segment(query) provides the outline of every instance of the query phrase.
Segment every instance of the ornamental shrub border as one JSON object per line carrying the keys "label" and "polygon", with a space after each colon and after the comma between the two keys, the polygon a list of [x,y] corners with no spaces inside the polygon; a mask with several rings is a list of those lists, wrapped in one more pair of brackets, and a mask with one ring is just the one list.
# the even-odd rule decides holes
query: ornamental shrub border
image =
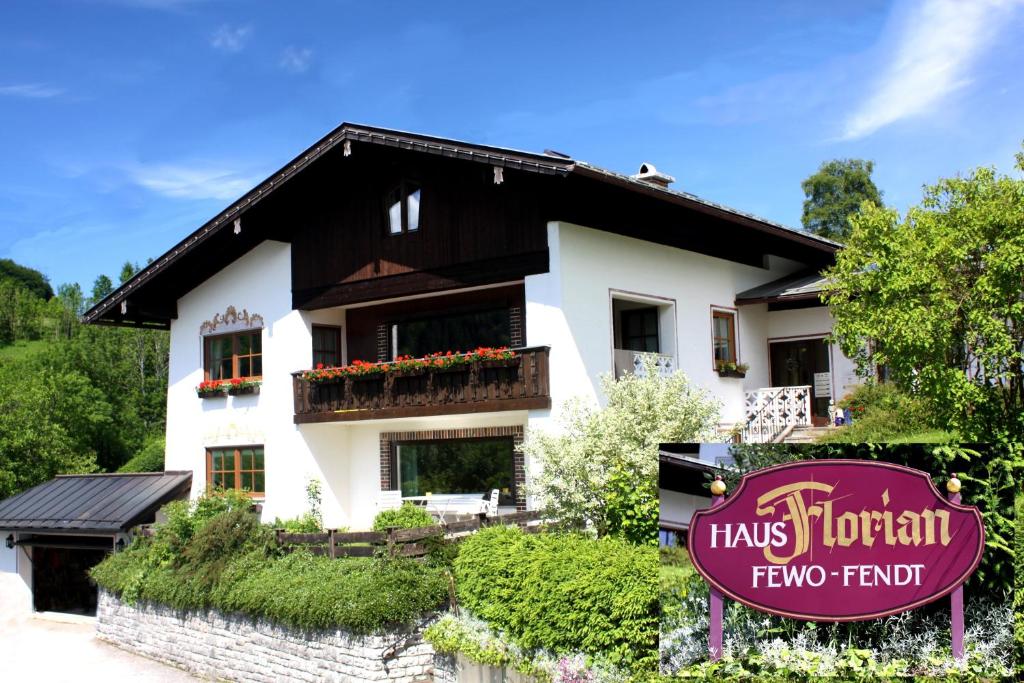
{"label": "ornamental shrub border", "polygon": [[554,533],[528,534],[515,527],[495,527],[483,530],[461,542],[454,565],[455,585],[458,604],[489,624],[491,628],[506,635],[512,644],[528,653],[578,653],[601,660],[605,665],[639,674],[655,672],[658,659],[658,550],[650,546],[636,546],[614,536],[596,540],[577,534]]}
{"label": "ornamental shrub border", "polygon": [[412,624],[445,608],[449,599],[449,583],[444,568],[406,558],[362,558],[328,559],[302,550],[286,553],[275,543],[269,526],[259,524],[248,511],[249,502],[209,495],[196,501],[176,503],[168,507],[168,521],[157,526],[152,537],[137,537],[126,550],[111,555],[89,572],[97,584],[128,604],[143,602],[166,605],[175,609],[199,611],[210,608],[270,620],[296,628],[316,630],[342,628],[358,634],[372,633],[391,626]]}
{"label": "ornamental shrub border", "polygon": [[355,360],[349,365],[343,366],[325,367],[321,362],[316,368],[301,372],[301,379],[314,383],[324,383],[348,377],[359,377],[392,374],[405,374],[423,371],[435,371],[464,366],[480,361],[490,361],[511,363],[518,357],[516,352],[506,347],[480,347],[475,350],[464,353],[457,351],[436,352],[419,358],[408,356],[400,356],[391,362],[370,362]]}

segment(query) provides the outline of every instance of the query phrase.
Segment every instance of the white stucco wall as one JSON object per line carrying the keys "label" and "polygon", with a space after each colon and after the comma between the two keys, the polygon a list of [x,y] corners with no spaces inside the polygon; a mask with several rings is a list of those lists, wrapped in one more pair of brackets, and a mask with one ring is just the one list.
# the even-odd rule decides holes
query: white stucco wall
{"label": "white stucco wall", "polygon": [[[743,307],[737,311],[738,360],[751,366],[745,379],[719,377],[712,364],[711,307],[733,308],[737,293],[797,271],[801,264],[772,256],[767,270],[566,223],[554,222],[548,224],[550,273],[526,277],[527,341],[529,345],[551,344],[551,382],[554,413],[568,397],[579,394],[600,402],[598,376],[613,369],[611,299],[613,291],[674,300],[676,329],[662,332],[664,338],[673,338],[677,367],[723,402],[721,419],[728,424],[743,419],[744,391],[769,385],[767,342],[770,316],[764,306]],[[547,422],[546,414],[531,414],[531,425]],[[787,322],[780,318],[776,326],[783,329]]]}
{"label": "white stucco wall", "polygon": [[[291,310],[290,245],[267,240],[178,301],[178,318],[172,322],[168,414],[166,470],[193,470],[193,497],[200,495],[206,486],[206,449],[219,446],[264,445],[267,494],[263,501],[263,520],[297,517],[307,510],[306,485],[312,477],[322,483],[322,511],[327,527],[369,528],[374,516],[380,487],[380,433],[527,424],[526,411],[410,419],[295,425],[291,373],[311,367],[311,324],[318,323],[344,326],[346,312],[336,308],[308,313]],[[230,306],[263,316],[263,383],[259,395],[202,400],[195,395],[195,387],[203,380],[201,324]]]}
{"label": "white stucco wall", "polygon": [[20,537],[18,533],[7,530],[0,530],[0,626],[13,624],[31,614],[33,610],[31,561],[29,555],[32,549],[21,547],[8,549],[2,541],[13,532],[16,540]]}
{"label": "white stucco wall", "polygon": [[[293,516],[297,501],[304,505],[306,480],[319,474],[309,450],[292,448],[297,430],[292,421],[291,372],[310,366],[311,356],[309,321],[291,307],[290,245],[268,240],[222,270],[178,301],[178,318],[171,323],[166,469],[194,470],[192,496],[200,495],[206,485],[205,449],[219,446],[264,445],[266,477],[265,519],[272,520],[275,515]],[[262,316],[263,382],[260,394],[203,400],[196,397],[195,388],[203,379],[203,347],[200,329],[202,323],[225,311],[228,306]]]}

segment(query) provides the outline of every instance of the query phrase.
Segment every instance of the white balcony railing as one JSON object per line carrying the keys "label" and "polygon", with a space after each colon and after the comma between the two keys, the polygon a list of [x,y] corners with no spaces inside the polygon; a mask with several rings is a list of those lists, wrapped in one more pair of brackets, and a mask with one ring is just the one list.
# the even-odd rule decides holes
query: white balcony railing
{"label": "white balcony railing", "polygon": [[656,370],[661,377],[669,377],[676,369],[674,356],[664,354],[643,352],[628,350],[614,349],[615,376],[620,377],[628,372],[643,378],[646,374],[645,357],[654,356]]}
{"label": "white balcony railing", "polygon": [[767,388],[745,392],[746,422],[741,433],[742,442],[767,443],[774,441],[789,426],[810,426],[812,417],[811,408],[811,386],[792,386]]}

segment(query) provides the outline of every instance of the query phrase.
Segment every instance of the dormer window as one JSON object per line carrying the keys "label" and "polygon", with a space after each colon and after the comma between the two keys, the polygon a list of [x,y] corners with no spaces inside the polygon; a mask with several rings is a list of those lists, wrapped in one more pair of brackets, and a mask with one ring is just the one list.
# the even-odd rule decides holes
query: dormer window
{"label": "dormer window", "polygon": [[421,190],[419,184],[409,181],[403,181],[388,194],[387,203],[388,231],[391,236],[418,231],[419,226],[420,202]]}

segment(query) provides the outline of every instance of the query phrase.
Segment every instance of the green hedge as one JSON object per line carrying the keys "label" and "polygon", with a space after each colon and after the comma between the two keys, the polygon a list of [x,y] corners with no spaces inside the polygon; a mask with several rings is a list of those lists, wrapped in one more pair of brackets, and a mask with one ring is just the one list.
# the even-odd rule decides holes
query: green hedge
{"label": "green hedge", "polygon": [[389,626],[411,623],[445,606],[449,597],[448,583],[443,569],[408,559],[349,558],[332,560],[302,551],[286,554],[274,544],[270,531],[240,509],[227,510],[198,523],[195,518],[203,514],[202,504],[197,514],[177,518],[160,528],[153,539],[137,539],[129,548],[106,559],[90,572],[98,584],[130,603],[141,601],[163,604],[182,610],[210,608],[268,619],[302,629],[342,628],[359,633],[368,633]]}
{"label": "green hedge", "polygon": [[456,591],[460,604],[498,630],[503,631],[523,649],[565,653],[581,652],[599,656],[610,663],[637,671],[654,670],[658,657],[658,549],[636,546],[615,538],[592,539],[571,534],[526,534],[514,527],[496,527],[483,530],[462,543],[455,563]]}
{"label": "green hedge", "polygon": [[405,501],[399,508],[383,510],[376,515],[372,527],[373,531],[385,531],[392,527],[403,529],[424,527],[436,524],[436,520],[422,507]]}
{"label": "green hedge", "polygon": [[148,437],[141,450],[119,468],[119,472],[135,473],[140,472],[160,472],[164,470],[165,454],[165,441],[164,434]]}

